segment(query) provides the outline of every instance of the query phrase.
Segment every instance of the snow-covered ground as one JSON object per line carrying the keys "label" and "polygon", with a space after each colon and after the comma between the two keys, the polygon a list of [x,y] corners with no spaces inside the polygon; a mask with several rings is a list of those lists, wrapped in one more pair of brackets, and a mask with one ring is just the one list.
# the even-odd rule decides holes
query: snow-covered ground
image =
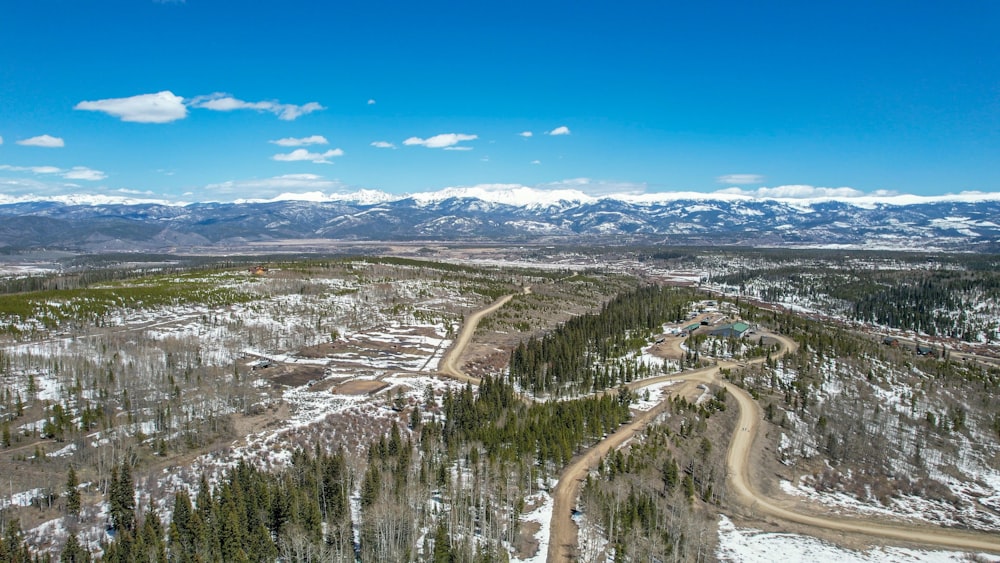
{"label": "snow-covered ground", "polygon": [[548,492],[557,482],[551,481],[548,489],[538,491],[525,499],[526,504],[537,504],[536,508],[521,517],[522,522],[537,522],[540,526],[534,537],[538,542],[538,549],[534,555],[522,559],[511,556],[510,563],[545,563],[549,546],[550,526],[554,504],[554,500]]}
{"label": "snow-covered ground", "polygon": [[[369,442],[388,431],[394,421],[407,433],[397,402],[424,408],[428,400],[438,401],[448,387],[456,392],[462,384],[433,376],[457,326],[462,310],[480,306],[484,297],[468,291],[467,282],[422,278],[373,281],[359,273],[356,277],[302,280],[219,277],[219,282],[257,293],[254,300],[219,306],[180,304],[137,310],[112,310],[96,325],[82,325],[34,334],[32,342],[11,339],[1,350],[10,364],[2,382],[8,391],[31,404],[42,401],[64,405],[79,424],[80,404],[98,398],[95,390],[74,385],[91,383],[92,374],[100,375],[115,396],[125,390],[138,401],[170,400],[170,388],[148,374],[175,374],[185,406],[220,416],[245,409],[214,394],[212,384],[234,396],[238,385],[245,386],[246,401],[267,424],[266,429],[242,436],[233,444],[202,455],[183,467],[168,467],[154,475],[136,475],[138,504],[157,512],[163,522],[169,522],[172,494],[183,487],[194,495],[202,474],[213,484],[241,458],[266,469],[286,466],[294,449],[316,443],[346,447],[349,455],[362,455]],[[83,450],[104,446],[117,436],[141,431],[148,437],[173,437],[181,415],[174,419],[172,428],[158,428],[153,408],[131,409],[136,422],[87,435],[87,440],[47,452],[48,457],[72,459]],[[62,517],[24,531],[35,546],[61,545],[66,533]],[[90,505],[80,520],[80,539],[96,549],[104,533],[104,522]],[[306,384],[272,390],[276,376],[298,367],[320,374]],[[0,506],[28,506],[46,491],[23,486],[0,499]],[[210,368],[226,374],[202,388],[194,388],[182,373],[200,376]],[[18,420],[17,428],[28,432],[40,430],[46,419]],[[375,379],[383,386],[358,386],[356,391],[337,392],[342,385]],[[289,414],[267,421],[279,413],[280,403]],[[269,369],[253,364],[269,358]],[[354,273],[368,268],[357,264]]]}
{"label": "snow-covered ground", "polygon": [[[875,381],[860,384],[876,398],[880,408],[894,414],[883,421],[885,431],[891,436],[899,458],[905,460],[920,456],[928,477],[948,490],[952,498],[931,499],[911,494],[897,493],[887,497],[870,494],[859,498],[857,490],[848,491],[818,486],[815,476],[806,475],[795,485],[787,481],[780,483],[785,493],[807,499],[846,514],[861,513],[904,521],[922,521],[940,525],[1000,531],[1000,471],[995,466],[1000,447],[992,437],[971,426],[962,432],[934,435],[935,447],[927,447],[912,429],[926,426],[925,418],[934,404],[924,399],[912,401],[917,391],[908,378],[916,377],[919,381],[933,378],[912,366],[904,373],[884,362],[874,360],[869,364],[878,377]],[[819,445],[807,422],[794,412],[784,410],[785,428],[781,435],[779,450],[786,465],[795,465],[798,459],[819,455]],[[827,357],[819,366],[822,384],[813,398],[817,405],[834,400],[838,395],[852,390],[855,383],[862,380],[850,364]],[[796,372],[777,367],[774,374],[786,384],[796,379]],[[919,475],[916,468],[897,462],[897,472]]]}
{"label": "snow-covered ground", "polygon": [[642,411],[648,411],[654,407],[662,401],[667,393],[667,388],[681,382],[679,381],[668,381],[651,385],[638,392],[639,399],[631,404],[631,409]]}
{"label": "snow-covered ground", "polygon": [[[811,536],[787,533],[767,532],[754,529],[736,527],[728,517],[721,515],[719,525],[719,535],[716,556],[720,561],[748,563],[765,563],[801,561],[834,561],[848,563],[881,563],[887,561],[913,563],[961,562],[970,560],[970,554],[965,552],[920,550],[895,547],[876,547],[863,551],[856,551],[840,547]],[[990,554],[980,553],[975,555],[979,561],[1000,562],[1000,557]]]}

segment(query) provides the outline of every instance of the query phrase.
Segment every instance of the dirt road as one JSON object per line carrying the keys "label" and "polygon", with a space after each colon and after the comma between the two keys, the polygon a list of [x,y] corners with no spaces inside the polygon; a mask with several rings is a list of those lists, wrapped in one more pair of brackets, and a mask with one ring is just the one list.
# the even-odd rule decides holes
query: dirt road
{"label": "dirt road", "polygon": [[[727,455],[727,466],[732,488],[743,504],[750,507],[755,514],[764,514],[788,521],[824,529],[949,548],[978,550],[1000,553],[1000,538],[995,533],[969,532],[916,524],[887,524],[865,519],[846,519],[807,515],[783,508],[754,488],[749,477],[750,455],[762,417],[759,406],[745,390],[731,383],[719,381],[736,399],[740,408],[739,429],[732,438]],[[797,344],[789,338],[779,335],[768,335],[782,342],[781,355],[797,349]]]}
{"label": "dirt road", "polygon": [[[690,394],[697,383],[720,383],[736,398],[740,411],[738,429],[731,440],[727,456],[727,466],[731,485],[741,503],[749,507],[755,515],[766,515],[782,520],[834,531],[872,536],[885,539],[967,550],[976,550],[1000,553],[1000,539],[995,534],[967,532],[917,525],[889,525],[861,519],[851,520],[801,514],[784,508],[760,493],[752,486],[749,475],[750,452],[762,417],[757,403],[741,388],[718,378],[719,369],[736,367],[735,362],[722,362],[716,366],[672,375],[656,377],[630,383],[629,388],[634,390],[668,380],[684,381],[683,385],[673,389],[675,393]],[[571,510],[575,505],[586,475],[607,453],[620,446],[662,412],[668,404],[668,398],[652,409],[644,413],[601,442],[579,456],[564,470],[553,492],[554,501],[547,561],[575,561],[579,530],[571,517]],[[797,343],[783,335],[766,334],[780,342],[781,348],[775,358],[798,349]],[[763,357],[746,363],[763,363]]]}
{"label": "dirt road", "polygon": [[[610,452],[619,447],[644,428],[670,405],[666,400],[659,403],[652,409],[645,412],[572,460],[562,473],[555,488],[551,492],[553,499],[553,507],[547,556],[547,561],[577,561],[578,529],[572,519],[571,510],[575,507],[587,474]],[[671,391],[687,395],[694,393],[699,381],[710,382],[718,368],[713,367],[700,370],[700,378],[693,373],[687,374],[690,379]]]}
{"label": "dirt road", "polygon": [[[457,338],[443,357],[438,370],[440,374],[460,381],[472,383],[474,385],[479,385],[480,379],[469,376],[460,370],[459,363],[461,357],[471,340],[481,319],[502,307],[516,295],[512,294],[500,298],[490,305],[471,314],[466,318]],[[530,286],[525,286],[522,293],[526,295],[531,293]]]}
{"label": "dirt road", "polygon": [[727,461],[732,489],[744,505],[749,506],[755,516],[766,515],[788,521],[824,529],[928,545],[961,549],[967,549],[1000,553],[1000,538],[995,534],[964,532],[927,526],[905,524],[891,525],[862,519],[852,520],[806,515],[782,508],[756,490],[750,482],[749,473],[749,462],[751,450],[761,418],[759,407],[749,394],[741,388],[729,383],[723,384],[736,399],[740,408],[739,431],[733,436],[727,455]]}
{"label": "dirt road", "polygon": [[[865,520],[848,520],[802,514],[785,509],[761,494],[751,485],[749,474],[749,458],[761,418],[759,406],[744,390],[718,378],[719,368],[734,368],[734,362],[722,362],[718,365],[673,375],[656,377],[630,383],[629,388],[634,390],[668,380],[684,381],[673,392],[691,395],[699,383],[721,383],[736,399],[740,410],[739,431],[732,437],[727,455],[727,465],[733,489],[740,501],[756,514],[829,530],[935,546],[995,552],[1000,553],[1000,540],[995,534],[973,533],[914,525],[888,525]],[[575,505],[586,475],[612,450],[619,447],[641,430],[668,407],[670,401],[666,399],[574,459],[564,470],[552,494],[554,503],[547,556],[548,561],[573,560],[576,555],[578,529],[571,517],[571,510]],[[478,385],[479,379],[466,375],[459,367],[459,362],[481,319],[505,305],[515,295],[507,295],[485,308],[470,314],[455,341],[443,358],[439,370],[441,375]],[[778,356],[797,349],[797,343],[784,336],[769,334],[782,344]],[[746,363],[760,363],[762,358]],[[526,287],[524,293],[530,293],[530,288]]]}

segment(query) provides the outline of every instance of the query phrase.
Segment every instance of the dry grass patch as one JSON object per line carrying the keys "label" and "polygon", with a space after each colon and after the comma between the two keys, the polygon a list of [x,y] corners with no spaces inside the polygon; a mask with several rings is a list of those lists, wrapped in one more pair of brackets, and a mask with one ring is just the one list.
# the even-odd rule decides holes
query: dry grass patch
{"label": "dry grass patch", "polygon": [[340,395],[369,395],[374,394],[388,387],[388,384],[382,381],[374,380],[353,380],[342,384],[332,389],[332,393]]}

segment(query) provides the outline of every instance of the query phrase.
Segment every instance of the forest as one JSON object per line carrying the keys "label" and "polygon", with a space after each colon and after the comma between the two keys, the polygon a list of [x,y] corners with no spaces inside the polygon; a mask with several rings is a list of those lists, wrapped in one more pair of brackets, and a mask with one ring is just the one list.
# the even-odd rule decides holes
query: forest
{"label": "forest", "polygon": [[862,255],[838,258],[830,261],[813,259],[798,263],[785,260],[774,262],[751,262],[742,267],[713,276],[710,281],[735,290],[742,296],[805,307],[833,316],[842,316],[853,321],[971,342],[1000,342],[1000,325],[996,321],[1000,306],[1000,264],[980,258],[890,256],[886,258]]}
{"label": "forest", "polygon": [[[544,557],[556,519],[552,501],[564,471],[613,435],[631,433],[583,475],[573,506],[573,557],[589,561],[704,561],[718,553],[718,514],[756,522],[730,491],[725,454],[740,411],[725,385],[732,383],[752,394],[764,417],[756,461],[772,479],[758,484],[768,494],[822,508],[845,499],[934,525],[1000,531],[1000,495],[989,485],[1000,472],[1000,417],[993,408],[1000,369],[968,355],[918,356],[844,324],[826,322],[779,307],[769,306],[759,280],[768,278],[790,291],[820,279],[812,303],[872,303],[881,311],[906,310],[918,299],[938,302],[937,316],[980,295],[988,310],[990,270],[936,263],[912,275],[888,269],[844,290],[835,276],[860,277],[860,257],[837,258],[844,270],[820,273],[829,263],[719,273],[713,256],[677,251],[642,257],[637,266],[516,268],[394,257],[331,258],[269,262],[266,276],[248,273],[244,264],[201,262],[143,273],[57,277],[8,287],[0,317],[8,326],[0,353],[2,432],[0,464],[9,469],[11,494],[0,508],[0,561],[536,561]],[[509,295],[509,302],[479,324],[461,360],[466,379],[447,378],[437,368],[471,313]],[[656,262],[679,262],[688,280],[691,260],[714,265],[699,272],[699,283],[673,283]],[[755,329],[742,337],[711,337],[712,330],[738,319]],[[747,253],[740,261],[797,261],[802,256]],[[716,370],[719,380],[685,384],[685,374]],[[793,338],[798,348],[785,354],[770,334]],[[896,263],[915,268],[911,256],[876,256]],[[874,316],[856,321],[889,325]],[[932,334],[961,341],[963,334]]]}

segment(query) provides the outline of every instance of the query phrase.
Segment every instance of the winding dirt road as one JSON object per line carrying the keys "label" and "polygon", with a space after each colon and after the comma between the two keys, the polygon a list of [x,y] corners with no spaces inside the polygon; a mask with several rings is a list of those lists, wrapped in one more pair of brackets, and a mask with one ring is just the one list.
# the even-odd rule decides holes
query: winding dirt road
{"label": "winding dirt road", "polygon": [[[736,362],[721,362],[717,366],[632,382],[627,386],[633,390],[666,381],[683,381],[682,385],[673,389],[673,394],[690,394],[698,383],[722,384],[736,399],[740,410],[738,429],[732,437],[727,454],[727,465],[730,483],[740,502],[751,509],[755,515],[767,515],[778,519],[823,529],[933,546],[1000,553],[1000,539],[995,534],[968,532],[918,525],[876,523],[869,520],[851,520],[802,514],[783,508],[753,488],[749,474],[750,455],[762,416],[758,405],[745,390],[719,378],[719,369],[737,367]],[[552,494],[554,501],[547,558],[548,562],[571,561],[577,559],[578,529],[571,516],[587,474],[611,451],[624,443],[658,416],[669,405],[669,398],[622,427],[606,439],[579,455],[564,470]],[[776,357],[798,350],[797,343],[782,335],[766,334],[780,342],[781,348]],[[759,358],[745,363],[761,363],[765,359]]]}
{"label": "winding dirt road", "polygon": [[[669,400],[664,400],[623,426],[603,440],[575,457],[562,472],[556,485],[551,492],[553,499],[553,506],[547,555],[546,561],[573,561],[577,559],[578,527],[572,520],[572,510],[576,505],[585,480],[591,469],[596,468],[603,458],[613,450],[619,447],[643,429],[669,406]],[[672,392],[686,395],[693,393],[700,382],[710,382],[718,370],[718,366],[699,370],[685,374],[688,379]],[[675,374],[670,380],[679,379]],[[655,378],[662,382],[667,378]]]}
{"label": "winding dirt road", "polygon": [[[994,534],[969,532],[918,525],[876,523],[870,520],[833,518],[799,513],[784,508],[755,489],[749,475],[750,454],[762,418],[759,406],[745,390],[719,378],[719,369],[738,367],[736,362],[721,362],[714,366],[676,374],[655,377],[629,383],[628,387],[634,390],[665,381],[681,381],[681,385],[672,389],[673,394],[692,394],[699,383],[722,384],[735,399],[740,409],[738,430],[731,439],[726,459],[732,489],[741,503],[750,508],[755,515],[764,515],[790,522],[833,531],[941,547],[1000,553],[1000,539]],[[552,494],[554,503],[547,556],[547,562],[575,560],[579,530],[570,517],[586,476],[610,451],[619,447],[662,413],[669,405],[669,399],[665,399],[575,458],[564,470]],[[481,381],[464,373],[459,367],[461,357],[470,342],[481,319],[502,307],[515,296],[507,295],[468,316],[455,341],[444,356],[438,370],[441,375],[476,385]],[[798,344],[783,335],[767,334],[782,344],[777,357],[798,349]],[[765,359],[759,358],[745,363],[761,363]],[[525,287],[524,294],[530,293],[530,287]]]}
{"label": "winding dirt road", "polygon": [[[457,338],[444,355],[438,369],[439,374],[451,378],[476,385],[480,385],[480,379],[465,374],[459,367],[459,360],[471,341],[481,319],[501,308],[517,294],[512,294],[502,297],[490,305],[472,313],[466,318]],[[523,288],[523,295],[531,294],[530,285]]]}
{"label": "winding dirt road", "polygon": [[1000,538],[995,534],[969,532],[912,524],[893,525],[859,519],[853,520],[816,516],[798,513],[779,506],[756,490],[751,483],[749,475],[750,452],[762,417],[758,405],[746,391],[728,382],[723,382],[726,388],[736,399],[740,408],[740,417],[737,427],[746,430],[736,432],[731,441],[727,455],[730,483],[741,503],[751,508],[755,515],[763,514],[787,521],[828,530],[942,547],[1000,553]]}

